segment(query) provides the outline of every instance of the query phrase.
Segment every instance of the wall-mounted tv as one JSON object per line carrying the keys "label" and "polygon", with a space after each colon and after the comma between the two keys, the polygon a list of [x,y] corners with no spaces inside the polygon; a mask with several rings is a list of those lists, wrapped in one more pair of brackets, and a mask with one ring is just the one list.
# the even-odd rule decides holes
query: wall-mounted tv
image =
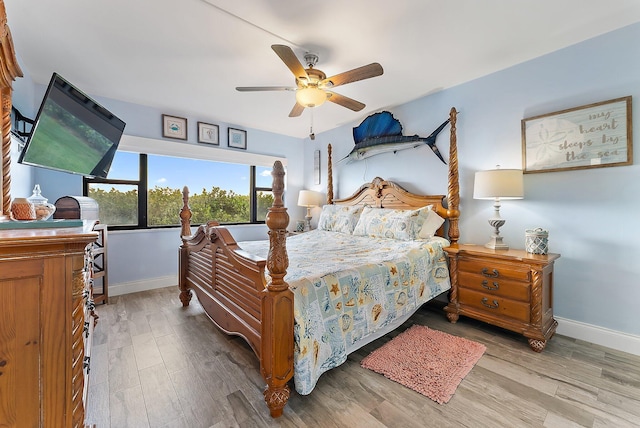
{"label": "wall-mounted tv", "polygon": [[51,79],[35,120],[30,136],[18,159],[19,163],[42,167],[92,177],[106,178],[125,126],[125,123],[105,108],[93,100],[56,73],[54,73]]}

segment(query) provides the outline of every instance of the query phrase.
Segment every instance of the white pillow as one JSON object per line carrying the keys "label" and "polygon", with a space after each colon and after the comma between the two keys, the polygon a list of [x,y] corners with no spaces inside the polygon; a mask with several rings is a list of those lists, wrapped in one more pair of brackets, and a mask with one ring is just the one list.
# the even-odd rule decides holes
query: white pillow
{"label": "white pillow", "polygon": [[318,222],[318,229],[322,230],[338,232],[351,234],[353,232],[363,208],[362,206],[327,205],[324,205]]}
{"label": "white pillow", "polygon": [[445,220],[441,217],[433,210],[428,210],[426,213],[426,218],[422,226],[418,235],[419,239],[428,239],[432,238],[440,227],[441,227]]}

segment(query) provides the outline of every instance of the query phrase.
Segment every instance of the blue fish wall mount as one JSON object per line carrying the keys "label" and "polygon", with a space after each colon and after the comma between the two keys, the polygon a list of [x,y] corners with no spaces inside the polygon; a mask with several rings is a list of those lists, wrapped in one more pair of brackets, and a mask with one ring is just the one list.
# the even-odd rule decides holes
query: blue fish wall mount
{"label": "blue fish wall mount", "polygon": [[424,144],[428,145],[437,157],[446,165],[446,163],[440,152],[436,146],[436,140],[437,136],[446,126],[449,122],[449,118],[427,137],[421,137],[417,135],[407,136],[402,135],[402,126],[398,120],[388,111],[383,111],[371,115],[364,119],[358,127],[353,128],[353,134],[355,145],[351,152],[344,158],[339,161],[347,159],[350,161],[365,159],[372,156],[388,152],[396,152],[402,150],[419,147]]}

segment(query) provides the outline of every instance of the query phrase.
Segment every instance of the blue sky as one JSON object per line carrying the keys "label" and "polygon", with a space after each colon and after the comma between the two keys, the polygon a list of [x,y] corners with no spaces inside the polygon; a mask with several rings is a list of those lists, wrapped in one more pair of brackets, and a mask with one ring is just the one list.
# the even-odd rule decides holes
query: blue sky
{"label": "blue sky", "polygon": [[[249,167],[245,165],[161,156],[148,155],[148,165],[149,189],[156,186],[182,189],[185,185],[189,187],[191,194],[200,194],[203,188],[209,190],[214,186],[233,191],[238,194],[247,195],[249,190]],[[138,176],[138,155],[134,153],[117,152],[108,175],[108,179],[125,179],[136,180]],[[256,185],[270,187],[272,179],[270,173],[272,168],[264,167],[257,167],[258,180]]]}

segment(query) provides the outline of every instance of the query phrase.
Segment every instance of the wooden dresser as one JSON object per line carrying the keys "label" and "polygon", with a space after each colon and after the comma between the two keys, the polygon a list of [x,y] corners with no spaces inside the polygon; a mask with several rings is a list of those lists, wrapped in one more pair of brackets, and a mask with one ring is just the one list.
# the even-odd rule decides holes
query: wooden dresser
{"label": "wooden dresser", "polygon": [[557,323],[553,317],[553,273],[554,261],[559,258],[559,254],[540,255],[528,253],[523,250],[493,250],[477,245],[457,244],[445,249],[449,259],[452,285],[449,304],[445,308],[448,318],[452,322],[456,322],[461,314],[520,333],[527,337],[530,347],[537,352],[541,352],[545,347],[547,342],[556,331]]}
{"label": "wooden dresser", "polygon": [[96,240],[97,233],[92,230],[93,222],[85,222],[83,227],[0,230],[0,392],[0,427],[84,427],[86,391],[88,381],[89,353],[94,322],[89,281],[90,267],[85,258],[87,247]]}

